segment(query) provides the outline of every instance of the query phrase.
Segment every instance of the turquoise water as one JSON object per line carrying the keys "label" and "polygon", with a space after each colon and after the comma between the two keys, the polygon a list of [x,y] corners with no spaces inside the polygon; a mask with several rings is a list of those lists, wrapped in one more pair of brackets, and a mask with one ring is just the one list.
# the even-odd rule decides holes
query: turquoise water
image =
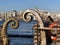
{"label": "turquoise water", "polygon": [[[28,23],[27,23],[23,21],[19,21],[19,27],[16,29],[12,29],[10,26],[10,24],[8,25],[7,30],[7,35],[8,35],[10,40],[9,41],[9,45],[34,45],[33,42],[33,38],[34,32],[33,27],[35,23],[36,23],[38,22],[34,20],[32,21]],[[1,23],[0,22],[0,24],[1,24]],[[11,37],[11,35],[12,35],[12,36]]]}

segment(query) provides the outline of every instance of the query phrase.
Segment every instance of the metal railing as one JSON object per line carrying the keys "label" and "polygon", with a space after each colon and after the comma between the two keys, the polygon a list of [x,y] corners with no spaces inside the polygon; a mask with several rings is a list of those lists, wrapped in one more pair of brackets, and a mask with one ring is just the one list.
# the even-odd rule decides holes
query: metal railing
{"label": "metal railing", "polygon": [[[24,12],[20,18],[19,19],[24,21],[28,23],[31,21],[32,21],[32,16],[36,16],[35,17],[37,21],[37,24],[39,25],[34,25],[33,29],[34,27],[34,45],[46,45],[46,37],[44,29],[45,30],[60,30],[60,28],[48,28],[44,27],[44,25],[39,13],[37,11],[33,10],[29,9],[31,10],[28,10],[24,11]],[[1,33],[0,39],[1,43],[0,41],[0,45],[8,45],[9,43],[9,37],[7,35],[7,27],[10,22],[11,22],[11,28],[17,29],[15,28],[19,27],[19,23],[17,19],[19,18],[13,17],[9,17],[11,18],[7,18],[3,25],[3,26],[1,30],[1,31],[0,35]],[[31,14],[31,15],[30,16],[30,14]]]}

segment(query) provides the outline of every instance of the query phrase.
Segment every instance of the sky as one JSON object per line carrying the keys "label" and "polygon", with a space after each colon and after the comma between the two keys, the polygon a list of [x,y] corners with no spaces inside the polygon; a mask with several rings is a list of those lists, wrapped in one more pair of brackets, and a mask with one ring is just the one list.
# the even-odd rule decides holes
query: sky
{"label": "sky", "polygon": [[45,10],[51,12],[55,12],[60,13],[60,0],[0,0],[0,12],[2,12],[14,10],[21,11],[19,10],[32,9],[37,8],[41,10]]}

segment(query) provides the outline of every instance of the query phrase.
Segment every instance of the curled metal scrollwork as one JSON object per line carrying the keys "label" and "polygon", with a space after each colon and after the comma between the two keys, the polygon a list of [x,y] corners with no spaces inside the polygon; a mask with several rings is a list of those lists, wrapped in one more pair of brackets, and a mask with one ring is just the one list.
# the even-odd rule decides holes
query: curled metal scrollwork
{"label": "curled metal scrollwork", "polygon": [[23,16],[23,20],[26,22],[30,22],[31,21],[33,16],[32,15],[30,12],[26,12]]}
{"label": "curled metal scrollwork", "polygon": [[[8,41],[9,41],[7,34],[7,27],[9,23],[11,23],[11,27],[15,29],[16,28],[17,28],[19,24],[18,23],[18,22],[16,18],[13,17],[8,19],[4,22],[3,27],[1,31],[1,38],[3,41],[3,45],[8,45]],[[35,16],[35,17],[38,22],[39,27],[44,27],[42,20],[39,14],[34,10],[26,10],[23,14],[23,20],[26,22],[30,22],[31,21],[33,16]],[[44,35],[45,37],[45,31],[41,31],[41,45],[44,45],[46,44],[46,41]],[[45,44],[43,44],[43,43],[44,43]]]}
{"label": "curled metal scrollwork", "polygon": [[12,22],[11,25],[11,27],[15,29],[16,28],[17,28],[19,24],[18,23],[17,19],[15,18],[10,18],[8,19],[4,22],[3,27],[1,31],[1,37],[3,41],[3,45],[8,45],[8,40],[7,31],[7,27],[10,22]]}
{"label": "curled metal scrollwork", "polygon": [[[26,10],[23,14],[23,20],[26,22],[32,21],[31,20],[32,17],[30,16],[35,16],[36,20],[38,21],[39,27],[44,27],[42,20],[39,13],[34,10],[33,10],[29,9],[31,10]],[[46,40],[45,31],[42,31],[41,29],[41,38],[40,36],[41,40],[41,45],[46,45]],[[29,13],[33,15],[28,15]],[[29,16],[29,17],[28,18],[28,16]]]}
{"label": "curled metal scrollwork", "polygon": [[[26,22],[32,21],[31,20],[32,17],[30,16],[35,16],[36,19],[41,27],[44,27],[42,20],[39,14],[34,10],[33,10],[29,9],[31,10],[26,10],[23,14],[23,20]],[[30,13],[29,15],[27,14]],[[29,17],[28,18],[28,16],[29,16]]]}

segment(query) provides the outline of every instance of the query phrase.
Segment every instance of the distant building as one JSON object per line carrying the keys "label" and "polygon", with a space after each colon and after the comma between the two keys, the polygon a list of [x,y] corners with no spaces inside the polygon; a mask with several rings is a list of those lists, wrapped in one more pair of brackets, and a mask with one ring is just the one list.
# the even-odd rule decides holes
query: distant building
{"label": "distant building", "polygon": [[[22,18],[22,16],[25,10],[23,11],[16,12],[18,11],[15,10],[13,10],[9,12],[0,12],[0,20],[9,18],[10,17],[16,17],[19,18],[17,17]],[[50,16],[55,20],[59,18],[60,18],[60,14],[52,13],[42,10],[36,9],[34,9],[35,11],[39,13],[42,19],[46,19],[46,17]],[[28,15],[33,15],[31,13]],[[35,17],[34,15],[34,19],[35,21]]]}

